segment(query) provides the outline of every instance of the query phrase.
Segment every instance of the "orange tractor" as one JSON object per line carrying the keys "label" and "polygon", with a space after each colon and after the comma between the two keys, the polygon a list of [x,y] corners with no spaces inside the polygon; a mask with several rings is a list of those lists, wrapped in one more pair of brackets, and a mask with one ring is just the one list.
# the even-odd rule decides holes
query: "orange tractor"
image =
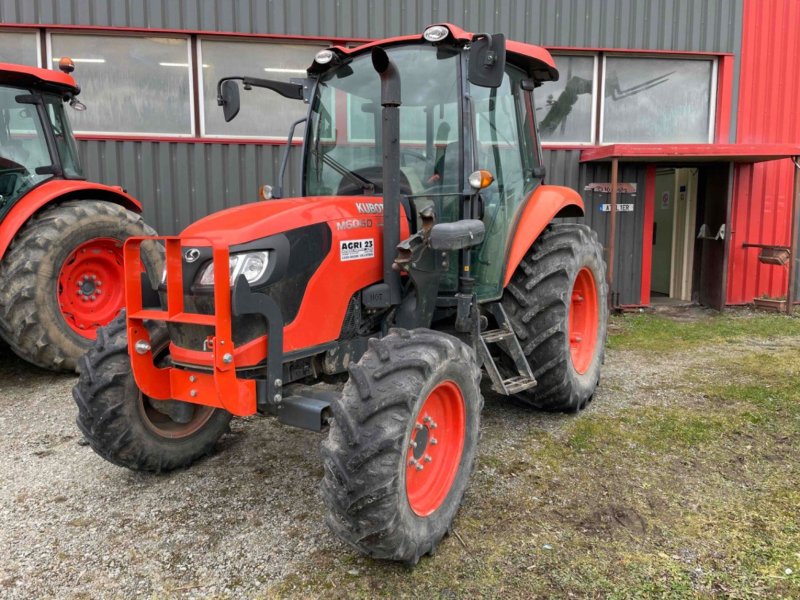
{"label": "orange tractor", "polygon": [[[329,433],[322,445],[324,476],[321,487],[331,529],[353,546],[374,557],[414,563],[433,550],[452,525],[474,465],[482,404],[481,379],[485,375],[495,391],[546,410],[579,411],[590,401],[600,378],[608,310],[603,253],[594,233],[584,225],[554,223],[554,218],[582,216],[584,203],[574,190],[545,184],[532,95],[536,87],[559,76],[551,55],[541,48],[440,23],[420,34],[377,41],[354,48],[333,47],[318,52],[304,79],[288,83],[241,76],[222,78],[217,95],[227,121],[237,116],[241,89],[264,88],[309,104],[303,149],[302,194],[282,199],[282,172],[266,201],[225,210],[198,221],[176,237],[130,239],[125,245],[126,313],[104,330],[82,362],[81,377],[73,392],[79,409],[78,424],[96,453],[117,465],[158,472],[183,467],[211,452],[233,415],[272,415],[285,424]],[[160,284],[152,288],[142,276],[142,249],[159,241],[166,247],[166,268]],[[344,381],[341,393],[311,385],[322,378]]]}
{"label": "orange tractor", "polygon": [[[65,104],[82,111],[86,107],[77,99],[80,89],[71,75],[73,62],[66,58],[59,61],[60,72],[0,62],[0,335],[19,356],[43,368],[72,371],[96,337],[96,328],[109,324],[123,308],[123,242],[127,237],[155,234],[141,219],[141,204],[121,188],[85,181],[79,162],[77,149],[66,114]],[[159,268],[158,254],[145,258],[150,270]]]}

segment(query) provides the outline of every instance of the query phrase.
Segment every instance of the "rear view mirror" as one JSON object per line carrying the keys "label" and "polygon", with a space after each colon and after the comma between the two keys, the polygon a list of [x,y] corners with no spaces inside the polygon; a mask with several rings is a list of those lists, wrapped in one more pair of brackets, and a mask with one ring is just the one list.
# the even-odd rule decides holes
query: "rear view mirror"
{"label": "rear view mirror", "polygon": [[506,42],[503,34],[477,34],[470,45],[468,79],[470,83],[481,87],[496,88],[501,85],[504,73],[506,54]]}
{"label": "rear view mirror", "polygon": [[476,219],[466,219],[457,221],[437,224],[432,227],[430,235],[430,246],[433,250],[440,251],[452,251],[476,246],[483,242],[485,235],[485,227],[484,222]]}
{"label": "rear view mirror", "polygon": [[229,122],[238,115],[240,108],[240,100],[239,87],[237,82],[229,79],[223,82],[221,86],[221,92],[218,98],[218,104],[222,106],[225,121]]}

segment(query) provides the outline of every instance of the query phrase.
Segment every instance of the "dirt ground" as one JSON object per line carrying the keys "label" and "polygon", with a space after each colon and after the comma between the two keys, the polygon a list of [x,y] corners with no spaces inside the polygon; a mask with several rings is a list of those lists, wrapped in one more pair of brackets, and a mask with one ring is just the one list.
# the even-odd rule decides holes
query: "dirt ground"
{"label": "dirt ground", "polygon": [[578,415],[544,414],[487,392],[478,466],[451,536],[415,569],[363,559],[333,537],[326,528],[317,487],[322,474],[318,452],[320,437],[261,418],[235,420],[218,453],[185,471],[156,476],[128,472],[103,461],[80,442],[70,390],[76,378],[37,370],[2,350],[0,373],[0,598],[183,597],[515,597],[800,597],[800,319],[738,312],[721,317],[698,309],[682,309],[666,315],[614,316],[601,386],[589,408]]}

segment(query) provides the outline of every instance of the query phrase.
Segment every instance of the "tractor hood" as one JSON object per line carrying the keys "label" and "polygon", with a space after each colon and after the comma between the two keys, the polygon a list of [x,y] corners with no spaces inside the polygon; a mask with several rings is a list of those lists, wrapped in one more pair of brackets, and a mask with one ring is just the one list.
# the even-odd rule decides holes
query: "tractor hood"
{"label": "tractor hood", "polygon": [[181,233],[181,237],[193,237],[224,242],[230,246],[246,243],[272,235],[309,225],[326,222],[335,222],[331,229],[356,229],[361,225],[361,221],[383,221],[383,199],[379,196],[316,196],[308,197],[262,201],[227,209],[208,216],[192,224]]}

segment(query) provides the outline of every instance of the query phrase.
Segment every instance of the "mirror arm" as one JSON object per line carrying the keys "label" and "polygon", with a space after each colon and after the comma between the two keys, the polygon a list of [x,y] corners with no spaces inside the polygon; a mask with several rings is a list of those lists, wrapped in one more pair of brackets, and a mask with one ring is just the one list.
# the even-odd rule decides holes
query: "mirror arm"
{"label": "mirror arm", "polygon": [[222,78],[217,82],[217,104],[221,107],[224,103],[221,89],[224,82],[231,80],[241,80],[246,90],[247,88],[256,87],[270,89],[287,98],[303,100],[303,85],[243,76],[231,76]]}

